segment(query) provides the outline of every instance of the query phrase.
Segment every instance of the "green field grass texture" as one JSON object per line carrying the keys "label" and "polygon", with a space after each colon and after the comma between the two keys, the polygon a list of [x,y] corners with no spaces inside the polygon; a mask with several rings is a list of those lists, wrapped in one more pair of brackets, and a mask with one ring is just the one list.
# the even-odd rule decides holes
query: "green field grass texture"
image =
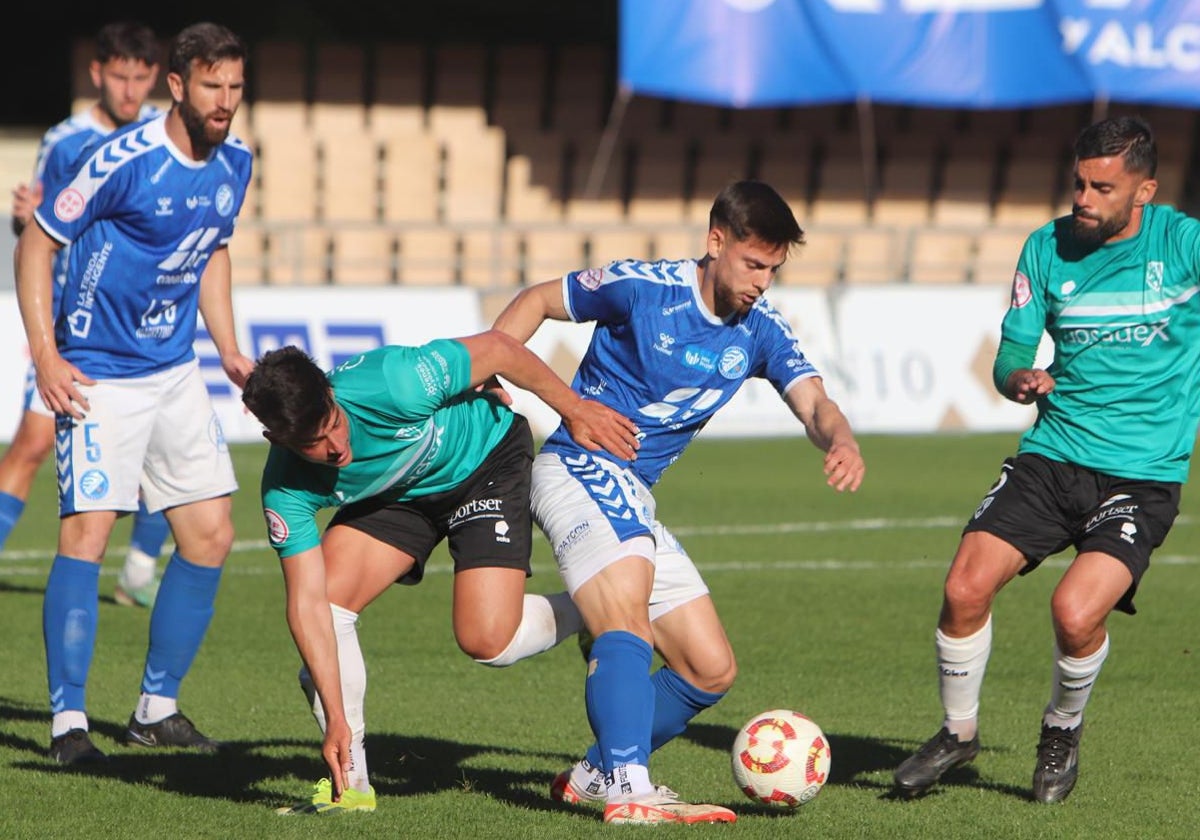
{"label": "green field grass texture", "polygon": [[[700,715],[686,734],[653,755],[652,776],[688,798],[734,807],[740,818],[733,826],[659,827],[657,833],[749,838],[971,838],[1194,837],[1200,791],[1194,755],[1200,646],[1200,533],[1191,492],[1185,488],[1182,515],[1141,585],[1138,616],[1111,619],[1112,651],[1091,698],[1077,789],[1061,806],[1041,806],[1028,799],[1038,728],[1050,681],[1049,596],[1069,557],[1061,555],[1004,590],[995,604],[995,643],[982,698],[980,757],[918,802],[890,798],[891,770],[941,723],[932,642],[942,581],[960,529],[1016,443],[1016,435],[863,437],[868,479],[858,494],[837,494],[824,486],[819,453],[802,438],[746,441],[700,439],[658,487],[659,516],[679,537],[704,573],[739,658],[739,679],[721,703]],[[119,522],[102,576],[99,634],[89,685],[89,711],[96,743],[114,759],[102,770],[59,769],[46,758],[49,724],[40,619],[43,588],[56,537],[54,486],[48,464],[0,560],[0,831],[2,838],[289,837],[571,838],[607,836],[629,830],[601,825],[598,809],[567,810],[548,800],[547,786],[591,741],[582,699],[584,664],[573,642],[502,671],[480,667],[458,652],[451,633],[449,557],[439,548],[423,585],[393,589],[362,614],[360,633],[368,665],[368,752],[380,806],[374,814],[284,819],[273,810],[300,797],[323,772],[317,729],[295,683],[299,661],[284,620],[282,575],[265,539],[256,493],[264,446],[234,448],[241,490],[234,499],[238,544],[228,563],[210,633],[180,694],[181,709],[228,748],[219,756],[137,750],[116,743],[136,700],[149,615],[111,601],[129,523]],[[814,718],[830,737],[832,776],[819,797],[792,814],[769,811],[746,800],[731,782],[728,750],[738,727],[757,711],[792,707]],[[530,590],[560,589],[545,540],[538,539]]]}

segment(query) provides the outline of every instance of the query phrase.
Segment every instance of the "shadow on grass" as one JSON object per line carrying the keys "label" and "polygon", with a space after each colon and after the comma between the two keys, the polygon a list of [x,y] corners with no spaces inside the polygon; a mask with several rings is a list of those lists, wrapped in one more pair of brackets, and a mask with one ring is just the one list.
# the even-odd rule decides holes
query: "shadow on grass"
{"label": "shadow on grass", "polygon": [[[293,805],[325,771],[318,738],[226,741],[216,756],[177,750],[151,750],[123,745],[126,721],[91,720],[92,739],[109,757],[107,764],[70,767],[54,765],[46,755],[47,744],[14,734],[5,723],[48,722],[46,711],[0,696],[0,743],[16,757],[9,765],[16,770],[107,778],[178,794],[272,807]],[[488,795],[502,802],[537,811],[560,812],[563,806],[548,799],[547,786],[557,768],[569,766],[578,755],[389,733],[375,733],[368,736],[372,783],[380,796],[403,797],[457,790]],[[881,790],[881,799],[898,799],[891,791],[890,772],[919,745],[898,745],[879,739],[829,733],[833,761],[828,785]],[[950,771],[926,797],[937,796],[942,788],[958,786],[978,788],[1029,800],[1028,790],[982,780],[973,764]],[[737,730],[731,726],[695,723],[680,737],[726,756]],[[738,799],[720,803],[746,815],[783,816],[789,812]],[[519,764],[530,769],[486,766],[490,763]],[[863,777],[886,771],[886,783]]]}
{"label": "shadow on grass", "polygon": [[[881,798],[907,801],[937,796],[940,788],[959,787],[987,790],[1021,799],[1032,801],[1030,790],[983,780],[973,763],[948,771],[930,792],[920,797],[907,797],[893,793],[891,778],[892,771],[919,747],[920,743],[898,743],[882,738],[872,738],[828,732],[832,761],[827,785],[880,790]],[[694,722],[681,737],[698,745],[722,751],[729,751],[737,734],[735,727]],[[887,781],[881,782],[869,776],[884,772]],[[985,746],[980,753],[985,762],[989,749]],[[762,808],[761,814],[777,813],[774,809]]]}
{"label": "shadow on grass", "polygon": [[[13,770],[104,778],[156,788],[179,795],[214,798],[258,805],[289,806],[305,796],[314,781],[326,773],[315,731],[313,739],[269,739],[250,741],[224,741],[220,753],[209,755],[174,749],[158,750],[127,746],[122,742],[126,723],[93,718],[89,723],[94,743],[110,758],[106,763],[81,766],[57,766],[47,757],[48,733],[44,743],[13,734],[9,722],[49,722],[46,711],[0,696],[0,745],[10,751]],[[404,797],[453,790],[482,793],[507,803],[534,810],[561,812],[563,806],[548,799],[547,790],[556,768],[567,767],[577,756],[381,732],[368,736],[372,783],[379,796]],[[512,762],[513,757],[531,770],[489,767],[488,763]]]}

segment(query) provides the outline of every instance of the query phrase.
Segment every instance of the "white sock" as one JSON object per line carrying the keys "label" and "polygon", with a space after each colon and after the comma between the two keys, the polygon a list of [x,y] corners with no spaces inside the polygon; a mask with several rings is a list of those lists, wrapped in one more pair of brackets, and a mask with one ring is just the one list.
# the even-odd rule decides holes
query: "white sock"
{"label": "white sock", "polygon": [[979,699],[992,643],[992,621],[990,613],[984,626],[974,634],[963,638],[951,638],[938,629],[935,633],[941,698],[945,713],[944,726],[961,741],[971,740],[977,733]]}
{"label": "white sock", "polygon": [[[365,728],[364,705],[366,686],[366,668],[357,636],[356,622],[359,615],[346,609],[330,604],[338,650],[339,667],[342,685],[343,703],[348,724],[352,731],[350,750],[351,766],[349,773],[350,788],[366,793],[370,788],[365,743]],[[326,719],[322,705],[307,668],[302,668],[299,677],[301,686],[307,697],[314,717],[324,735],[326,727]]]}
{"label": "white sock", "polygon": [[1102,666],[1109,652],[1109,638],[1107,634],[1102,646],[1091,655],[1082,658],[1064,657],[1056,643],[1051,699],[1044,712],[1043,722],[1047,725],[1062,728],[1076,728],[1082,723],[1083,711]]}
{"label": "white sock", "polygon": [[592,765],[584,758],[574,765],[570,772],[570,779],[572,784],[576,789],[584,791],[591,797],[598,798],[602,795],[606,788],[606,781],[602,769]]}
{"label": "white sock", "polygon": [[120,574],[120,581],[122,586],[133,589],[138,589],[149,584],[154,578],[157,572],[157,558],[153,557],[138,549],[131,546],[126,554],[125,563]]}
{"label": "white sock", "polygon": [[178,712],[177,699],[158,695],[141,693],[134,716],[138,722],[144,724],[151,724],[159,722]]}
{"label": "white sock", "polygon": [[475,661],[494,667],[505,667],[550,649],[579,631],[583,625],[582,618],[567,592],[560,592],[549,595],[533,594],[524,594],[522,620],[505,650],[492,659]]}
{"label": "white sock", "polygon": [[89,730],[89,723],[85,712],[80,710],[69,710],[56,713],[52,717],[52,738],[58,737],[73,729]]}
{"label": "white sock", "polygon": [[615,766],[613,773],[606,778],[608,803],[629,801],[653,794],[654,788],[649,779],[648,768],[642,765],[632,763]]}

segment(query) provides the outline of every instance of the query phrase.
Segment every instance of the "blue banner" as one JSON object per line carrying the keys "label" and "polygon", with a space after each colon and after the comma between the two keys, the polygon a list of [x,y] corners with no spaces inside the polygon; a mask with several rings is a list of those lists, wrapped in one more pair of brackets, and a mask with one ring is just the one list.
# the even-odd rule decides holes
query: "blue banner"
{"label": "blue banner", "polygon": [[1200,105],[1200,0],[620,0],[620,79],[634,93],[740,107],[757,107],[849,101],[860,98],[889,103],[941,107],[994,108],[1034,107],[1096,99],[1188,107]]}

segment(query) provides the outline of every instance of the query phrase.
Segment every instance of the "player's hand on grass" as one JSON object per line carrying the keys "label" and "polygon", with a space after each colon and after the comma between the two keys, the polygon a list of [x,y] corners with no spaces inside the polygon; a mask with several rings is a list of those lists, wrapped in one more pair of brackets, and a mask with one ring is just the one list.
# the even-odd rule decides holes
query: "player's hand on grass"
{"label": "player's hand on grass", "polygon": [[352,766],[350,749],[351,731],[344,719],[337,722],[327,722],[326,732],[322,749],[322,753],[331,774],[334,801],[340,800],[342,793],[349,785],[349,772]]}
{"label": "player's hand on grass", "polygon": [[851,441],[847,443],[839,442],[833,444],[826,454],[824,461],[824,473],[827,478],[826,484],[840,492],[847,490],[855,492],[861,485],[865,472],[865,464],[856,442]]}
{"label": "player's hand on grass", "polygon": [[95,381],[84,374],[75,366],[61,357],[56,351],[35,362],[38,390],[46,407],[57,413],[66,414],[77,420],[82,420],[90,407],[89,402],[76,385],[94,385]]}
{"label": "player's hand on grass", "polygon": [[589,451],[596,451],[602,448],[621,460],[635,460],[640,443],[640,431],[634,422],[618,412],[595,400],[581,399],[572,410],[563,416],[564,424],[574,440]]}

